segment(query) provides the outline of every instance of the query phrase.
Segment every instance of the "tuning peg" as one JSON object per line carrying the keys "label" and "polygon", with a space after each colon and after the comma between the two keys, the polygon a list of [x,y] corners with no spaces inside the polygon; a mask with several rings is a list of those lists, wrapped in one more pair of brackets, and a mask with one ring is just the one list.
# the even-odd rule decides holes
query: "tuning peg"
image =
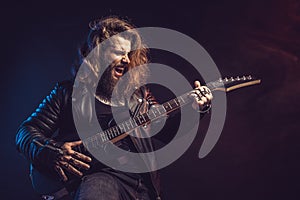
{"label": "tuning peg", "polygon": [[232,77],[229,79],[232,81],[234,81],[234,78]]}
{"label": "tuning peg", "polygon": [[240,79],[239,75],[238,77],[237,75],[236,80],[239,81]]}
{"label": "tuning peg", "polygon": [[221,82],[222,82],[222,78],[219,78],[218,81]]}
{"label": "tuning peg", "polygon": [[252,78],[252,76],[250,75],[246,78],[249,80],[253,79]]}
{"label": "tuning peg", "polygon": [[228,78],[226,76],[224,80],[226,83],[228,80]]}
{"label": "tuning peg", "polygon": [[246,77],[244,76],[241,78],[244,80],[246,80]]}

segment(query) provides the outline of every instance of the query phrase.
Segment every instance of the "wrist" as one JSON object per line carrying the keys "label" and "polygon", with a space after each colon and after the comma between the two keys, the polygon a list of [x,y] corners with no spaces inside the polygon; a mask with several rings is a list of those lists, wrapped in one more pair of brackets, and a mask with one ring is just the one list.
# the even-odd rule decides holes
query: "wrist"
{"label": "wrist", "polygon": [[212,104],[207,104],[202,108],[197,111],[198,112],[204,114],[205,113],[209,113],[209,111],[210,111],[212,106],[210,105]]}

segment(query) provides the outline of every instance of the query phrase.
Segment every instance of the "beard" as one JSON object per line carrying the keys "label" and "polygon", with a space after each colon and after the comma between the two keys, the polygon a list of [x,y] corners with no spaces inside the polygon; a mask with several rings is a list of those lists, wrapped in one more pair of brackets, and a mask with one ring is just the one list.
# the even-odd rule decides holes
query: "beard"
{"label": "beard", "polygon": [[[96,91],[96,95],[108,100],[108,102],[119,105],[120,104],[124,104],[124,90],[127,84],[126,85],[124,81],[122,81],[122,84],[117,84],[120,79],[117,79],[113,77],[112,70],[114,70],[114,68],[113,66],[109,66],[103,73],[98,83],[97,89]],[[114,95],[113,93],[114,91]]]}

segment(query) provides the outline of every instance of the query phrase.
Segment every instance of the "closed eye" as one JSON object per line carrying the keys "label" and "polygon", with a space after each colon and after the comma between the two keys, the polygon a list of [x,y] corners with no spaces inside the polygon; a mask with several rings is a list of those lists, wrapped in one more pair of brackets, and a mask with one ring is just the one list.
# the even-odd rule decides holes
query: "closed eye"
{"label": "closed eye", "polygon": [[114,53],[118,55],[125,55],[127,53],[124,51],[118,50],[114,50]]}

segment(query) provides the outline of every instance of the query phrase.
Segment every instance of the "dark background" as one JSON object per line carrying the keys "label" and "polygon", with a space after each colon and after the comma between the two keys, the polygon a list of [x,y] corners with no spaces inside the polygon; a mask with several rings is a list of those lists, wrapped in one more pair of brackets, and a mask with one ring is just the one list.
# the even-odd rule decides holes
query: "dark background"
{"label": "dark background", "polygon": [[203,160],[197,157],[209,118],[205,118],[197,137],[191,147],[179,160],[162,170],[163,186],[166,199],[299,199],[300,183],[299,131],[298,131],[300,108],[298,101],[300,90],[299,68],[300,44],[300,3],[296,0],[248,0],[200,1],[195,2],[182,1],[166,2],[142,1],[137,2],[123,1],[91,1],[50,3],[46,1],[31,2],[27,1],[1,3],[1,44],[1,161],[1,199],[37,199],[37,195],[33,192],[28,174],[28,163],[17,152],[14,145],[14,139],[17,128],[22,121],[29,116],[53,87],[56,82],[70,77],[70,68],[77,56],[76,50],[88,32],[88,22],[96,18],[112,14],[127,17],[138,27],[152,26],[170,28],[188,35],[200,43],[208,52],[214,60],[223,76],[231,76],[251,74],[261,78],[262,84],[238,90],[228,94],[227,117],[221,137],[213,150]]}

